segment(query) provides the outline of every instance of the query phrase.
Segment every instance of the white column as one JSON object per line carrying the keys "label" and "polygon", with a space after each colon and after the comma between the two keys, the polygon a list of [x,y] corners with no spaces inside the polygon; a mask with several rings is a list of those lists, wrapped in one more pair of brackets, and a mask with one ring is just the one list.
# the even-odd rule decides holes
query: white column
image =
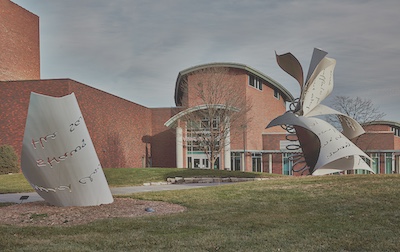
{"label": "white column", "polygon": [[224,162],[225,170],[231,170],[231,158],[230,141],[230,133],[228,130],[228,132],[225,139],[224,156]]}
{"label": "white column", "polygon": [[391,154],[392,160],[392,167],[391,165],[392,170],[392,174],[395,173],[396,168],[395,167],[395,157],[394,153]]}
{"label": "white column", "polygon": [[272,173],[272,155],[270,152],[269,157],[269,173]]}
{"label": "white column", "polygon": [[182,128],[178,126],[177,128],[176,126],[176,164],[177,168],[183,168],[183,139]]}
{"label": "white column", "polygon": [[241,162],[242,160],[241,165],[241,171],[245,171],[246,166],[245,153],[241,153],[240,156],[241,154]]}

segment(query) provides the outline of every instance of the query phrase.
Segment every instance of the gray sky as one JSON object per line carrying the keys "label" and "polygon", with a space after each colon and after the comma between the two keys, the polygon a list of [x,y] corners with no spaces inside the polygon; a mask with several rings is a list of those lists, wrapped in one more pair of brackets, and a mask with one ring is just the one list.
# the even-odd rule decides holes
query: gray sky
{"label": "gray sky", "polygon": [[282,0],[200,0],[12,0],[40,17],[41,61],[41,75],[42,79],[59,78],[70,78],[148,107],[174,107],[174,88],[178,72],[195,65],[214,62],[232,62],[245,64],[262,72],[276,80],[298,97],[299,91],[297,82],[280,69],[275,60],[275,50],[279,54],[291,52],[300,60],[306,76],[313,48],[317,47],[329,52],[328,56],[337,60],[334,77],[334,91],[330,97],[337,95],[356,96],[368,98],[386,114],[385,120],[400,121],[399,99],[400,95],[400,0],[347,0],[304,0],[300,1]]}

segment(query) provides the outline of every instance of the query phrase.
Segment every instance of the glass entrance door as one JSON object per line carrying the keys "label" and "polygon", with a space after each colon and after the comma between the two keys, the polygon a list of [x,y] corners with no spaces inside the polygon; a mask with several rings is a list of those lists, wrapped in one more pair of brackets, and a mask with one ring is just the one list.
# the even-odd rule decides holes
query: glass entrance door
{"label": "glass entrance door", "polygon": [[193,168],[209,169],[207,168],[209,168],[209,159],[208,161],[207,157],[199,157],[199,155],[196,155],[196,157],[192,157],[193,163]]}
{"label": "glass entrance door", "polygon": [[[211,168],[211,164],[208,159],[206,154],[187,154],[191,156],[188,156],[188,167],[191,168],[209,169]],[[219,169],[220,165],[220,161],[219,156],[215,161],[213,169]]]}
{"label": "glass entrance door", "polygon": [[192,168],[209,169],[210,167],[210,165],[208,161],[207,155],[203,154],[191,154],[188,158],[188,160],[193,161],[193,163]]}

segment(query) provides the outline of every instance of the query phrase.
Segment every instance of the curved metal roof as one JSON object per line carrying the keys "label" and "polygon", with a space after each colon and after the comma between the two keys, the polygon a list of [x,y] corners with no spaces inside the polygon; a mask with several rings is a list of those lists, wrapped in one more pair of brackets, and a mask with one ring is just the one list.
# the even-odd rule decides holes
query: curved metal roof
{"label": "curved metal roof", "polygon": [[290,92],[280,84],[276,81],[270,77],[255,69],[243,64],[235,63],[224,62],[220,63],[216,63],[211,63],[199,65],[185,69],[185,70],[180,71],[177,77],[175,89],[175,102],[177,106],[181,105],[178,99],[180,87],[181,82],[183,77],[195,71],[207,68],[216,67],[221,67],[241,69],[246,71],[254,75],[271,84],[278,89],[283,93],[283,98],[287,101],[291,101],[295,99]]}
{"label": "curved metal roof", "polygon": [[400,124],[399,122],[391,121],[381,120],[377,120],[379,121],[373,121],[366,123],[363,124],[363,126],[366,125],[387,125],[396,127],[400,128]]}

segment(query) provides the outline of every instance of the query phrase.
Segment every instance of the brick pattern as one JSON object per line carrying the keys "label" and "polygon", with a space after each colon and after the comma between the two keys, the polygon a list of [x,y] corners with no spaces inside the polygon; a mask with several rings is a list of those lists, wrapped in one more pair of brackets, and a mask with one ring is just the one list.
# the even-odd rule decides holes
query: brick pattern
{"label": "brick pattern", "polygon": [[55,81],[49,80],[43,80],[41,81],[20,81],[0,82],[0,100],[1,98],[0,107],[0,144],[11,144],[19,155],[20,155],[22,148],[22,144],[25,127],[26,118],[29,105],[30,91],[46,95],[50,95],[58,97],[68,94],[68,83],[64,80]]}
{"label": "brick pattern", "polygon": [[164,123],[174,115],[181,110],[177,108],[152,108],[152,135],[149,139],[151,143],[151,158],[153,167],[176,167],[176,145],[175,141],[176,137],[175,130],[164,126]]}
{"label": "brick pattern", "polygon": [[0,89],[2,102],[0,104],[0,129],[2,133],[0,136],[0,144],[8,144],[13,145],[20,157],[25,124],[29,103],[30,91],[34,92],[57,97],[61,97],[74,92],[77,98],[81,111],[86,123],[97,153],[103,167],[109,168],[122,167],[142,167],[146,154],[146,144],[144,141],[144,136],[148,136],[152,134],[152,118],[151,109],[142,106],[102,91],[69,79],[62,79],[58,80],[18,81],[4,82],[0,82]]}
{"label": "brick pattern", "polygon": [[367,132],[364,134],[353,140],[353,141],[360,149],[365,150],[392,150],[395,148],[394,143],[394,136],[393,132],[387,131],[385,132]]}
{"label": "brick pattern", "polygon": [[32,13],[22,8],[9,0],[0,0],[0,68],[0,81],[11,80],[31,80],[40,79],[40,60],[39,37],[39,17]]}
{"label": "brick pattern", "polygon": [[130,167],[143,167],[146,156],[146,145],[144,137],[152,134],[151,110],[145,107],[102,91],[69,79],[69,91],[75,93],[90,134],[103,167],[109,168]]}
{"label": "brick pattern", "polygon": [[[286,110],[285,102],[282,97],[278,99],[274,97],[274,88],[272,84],[264,82],[262,90],[260,90],[248,85],[248,74],[245,70],[230,68],[229,73],[231,76],[228,87],[228,82],[225,82],[221,89],[232,88],[236,90],[238,95],[243,95],[251,108],[246,114],[247,120],[247,126],[245,130],[238,125],[232,125],[231,132],[231,150],[243,150],[246,144],[246,150],[263,150],[263,139],[262,134],[270,132],[286,132],[277,126],[275,129],[265,129],[269,122],[276,117],[284,113]],[[210,78],[201,74],[195,73],[188,74],[187,79],[187,84],[186,91],[183,95],[184,106],[191,107],[201,104],[203,102],[197,95],[196,87],[198,83],[202,83],[202,79]],[[252,171],[251,154],[247,152],[246,159],[246,171]]]}

